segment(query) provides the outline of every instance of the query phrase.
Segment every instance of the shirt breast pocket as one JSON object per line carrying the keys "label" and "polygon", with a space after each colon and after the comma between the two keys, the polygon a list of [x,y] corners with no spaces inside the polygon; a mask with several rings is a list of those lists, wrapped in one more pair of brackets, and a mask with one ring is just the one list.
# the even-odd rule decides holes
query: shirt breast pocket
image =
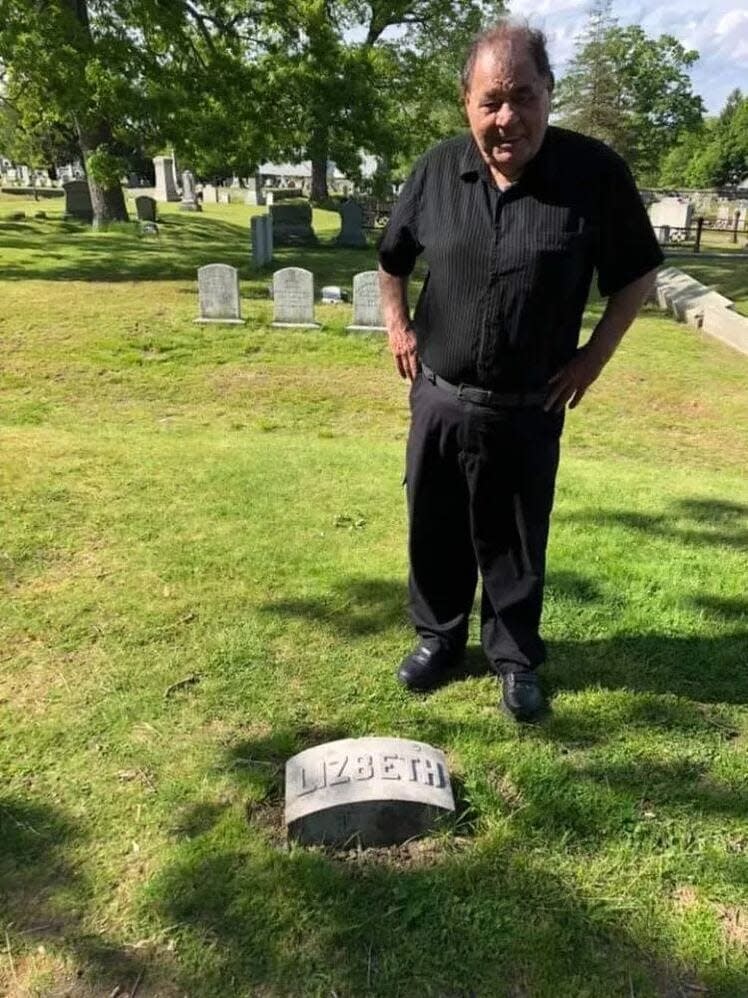
{"label": "shirt breast pocket", "polygon": [[545,235],[539,239],[535,257],[534,282],[536,290],[542,294],[551,293],[562,298],[572,295],[580,282],[591,271],[595,238],[593,229],[588,228],[578,232],[563,232]]}

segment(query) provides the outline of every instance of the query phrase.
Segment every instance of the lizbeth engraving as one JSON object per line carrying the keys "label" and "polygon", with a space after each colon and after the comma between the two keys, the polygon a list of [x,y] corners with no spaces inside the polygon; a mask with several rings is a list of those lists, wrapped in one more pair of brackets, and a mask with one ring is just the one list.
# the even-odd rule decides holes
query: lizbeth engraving
{"label": "lizbeth engraving", "polygon": [[353,842],[363,845],[389,845],[421,835],[434,828],[441,816],[455,810],[446,759],[441,751],[427,744],[405,739],[370,736],[356,739],[343,739],[304,750],[287,762],[285,819],[290,839],[309,845],[334,844],[349,848]]}
{"label": "lizbeth engraving", "polygon": [[447,779],[442,763],[422,755],[409,757],[393,753],[355,755],[354,757],[334,756],[321,761],[316,771],[303,766],[298,767],[299,781],[298,796],[302,796],[330,787],[356,782],[368,781],[376,777],[396,781],[405,780],[425,786],[441,789],[447,787]]}
{"label": "lizbeth engraving", "polygon": [[348,758],[346,755],[340,763],[338,760],[329,761],[324,764],[328,772],[331,770],[335,774],[329,782],[329,786],[333,786],[350,782],[350,776],[343,776],[348,763]]}
{"label": "lizbeth engraving", "polygon": [[381,775],[383,779],[388,779],[399,780],[402,778],[397,763],[402,761],[402,756],[391,754],[386,754],[381,757]]}

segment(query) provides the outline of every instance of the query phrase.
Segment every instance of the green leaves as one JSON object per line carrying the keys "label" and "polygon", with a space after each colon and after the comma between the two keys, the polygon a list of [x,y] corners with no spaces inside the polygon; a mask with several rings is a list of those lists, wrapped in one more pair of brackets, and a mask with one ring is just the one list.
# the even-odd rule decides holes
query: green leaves
{"label": "green leaves", "polygon": [[699,127],[704,108],[701,98],[693,94],[687,70],[698,58],[698,52],[686,50],[673,36],[663,35],[657,39],[649,38],[638,24],[620,29],[610,15],[610,3],[604,0],[593,10],[586,34],[579,39],[576,54],[565,77],[560,81],[555,102],[562,124],[605,141],[625,156],[637,178],[642,183],[656,181],[662,158],[683,130]]}

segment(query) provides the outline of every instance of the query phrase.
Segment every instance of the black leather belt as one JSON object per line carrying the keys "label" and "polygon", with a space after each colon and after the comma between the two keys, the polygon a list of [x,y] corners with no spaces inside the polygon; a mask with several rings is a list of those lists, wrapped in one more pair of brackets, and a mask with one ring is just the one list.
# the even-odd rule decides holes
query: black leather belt
{"label": "black leather belt", "polygon": [[519,393],[503,393],[480,388],[462,383],[456,386],[442,378],[422,363],[421,368],[424,376],[433,384],[458,398],[480,405],[497,408],[512,407],[527,407],[543,405],[547,396],[547,391],[539,391]]}

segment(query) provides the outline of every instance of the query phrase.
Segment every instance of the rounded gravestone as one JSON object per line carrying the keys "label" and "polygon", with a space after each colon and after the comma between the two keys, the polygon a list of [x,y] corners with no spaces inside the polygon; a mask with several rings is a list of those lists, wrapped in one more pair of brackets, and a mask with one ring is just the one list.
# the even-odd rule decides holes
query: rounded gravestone
{"label": "rounded gravestone", "polygon": [[349,845],[374,846],[395,845],[433,830],[441,818],[456,809],[444,753],[425,743],[390,737],[366,737],[335,741],[308,749],[291,758],[286,765],[286,799],[285,819],[289,838],[306,845],[344,846]]}

